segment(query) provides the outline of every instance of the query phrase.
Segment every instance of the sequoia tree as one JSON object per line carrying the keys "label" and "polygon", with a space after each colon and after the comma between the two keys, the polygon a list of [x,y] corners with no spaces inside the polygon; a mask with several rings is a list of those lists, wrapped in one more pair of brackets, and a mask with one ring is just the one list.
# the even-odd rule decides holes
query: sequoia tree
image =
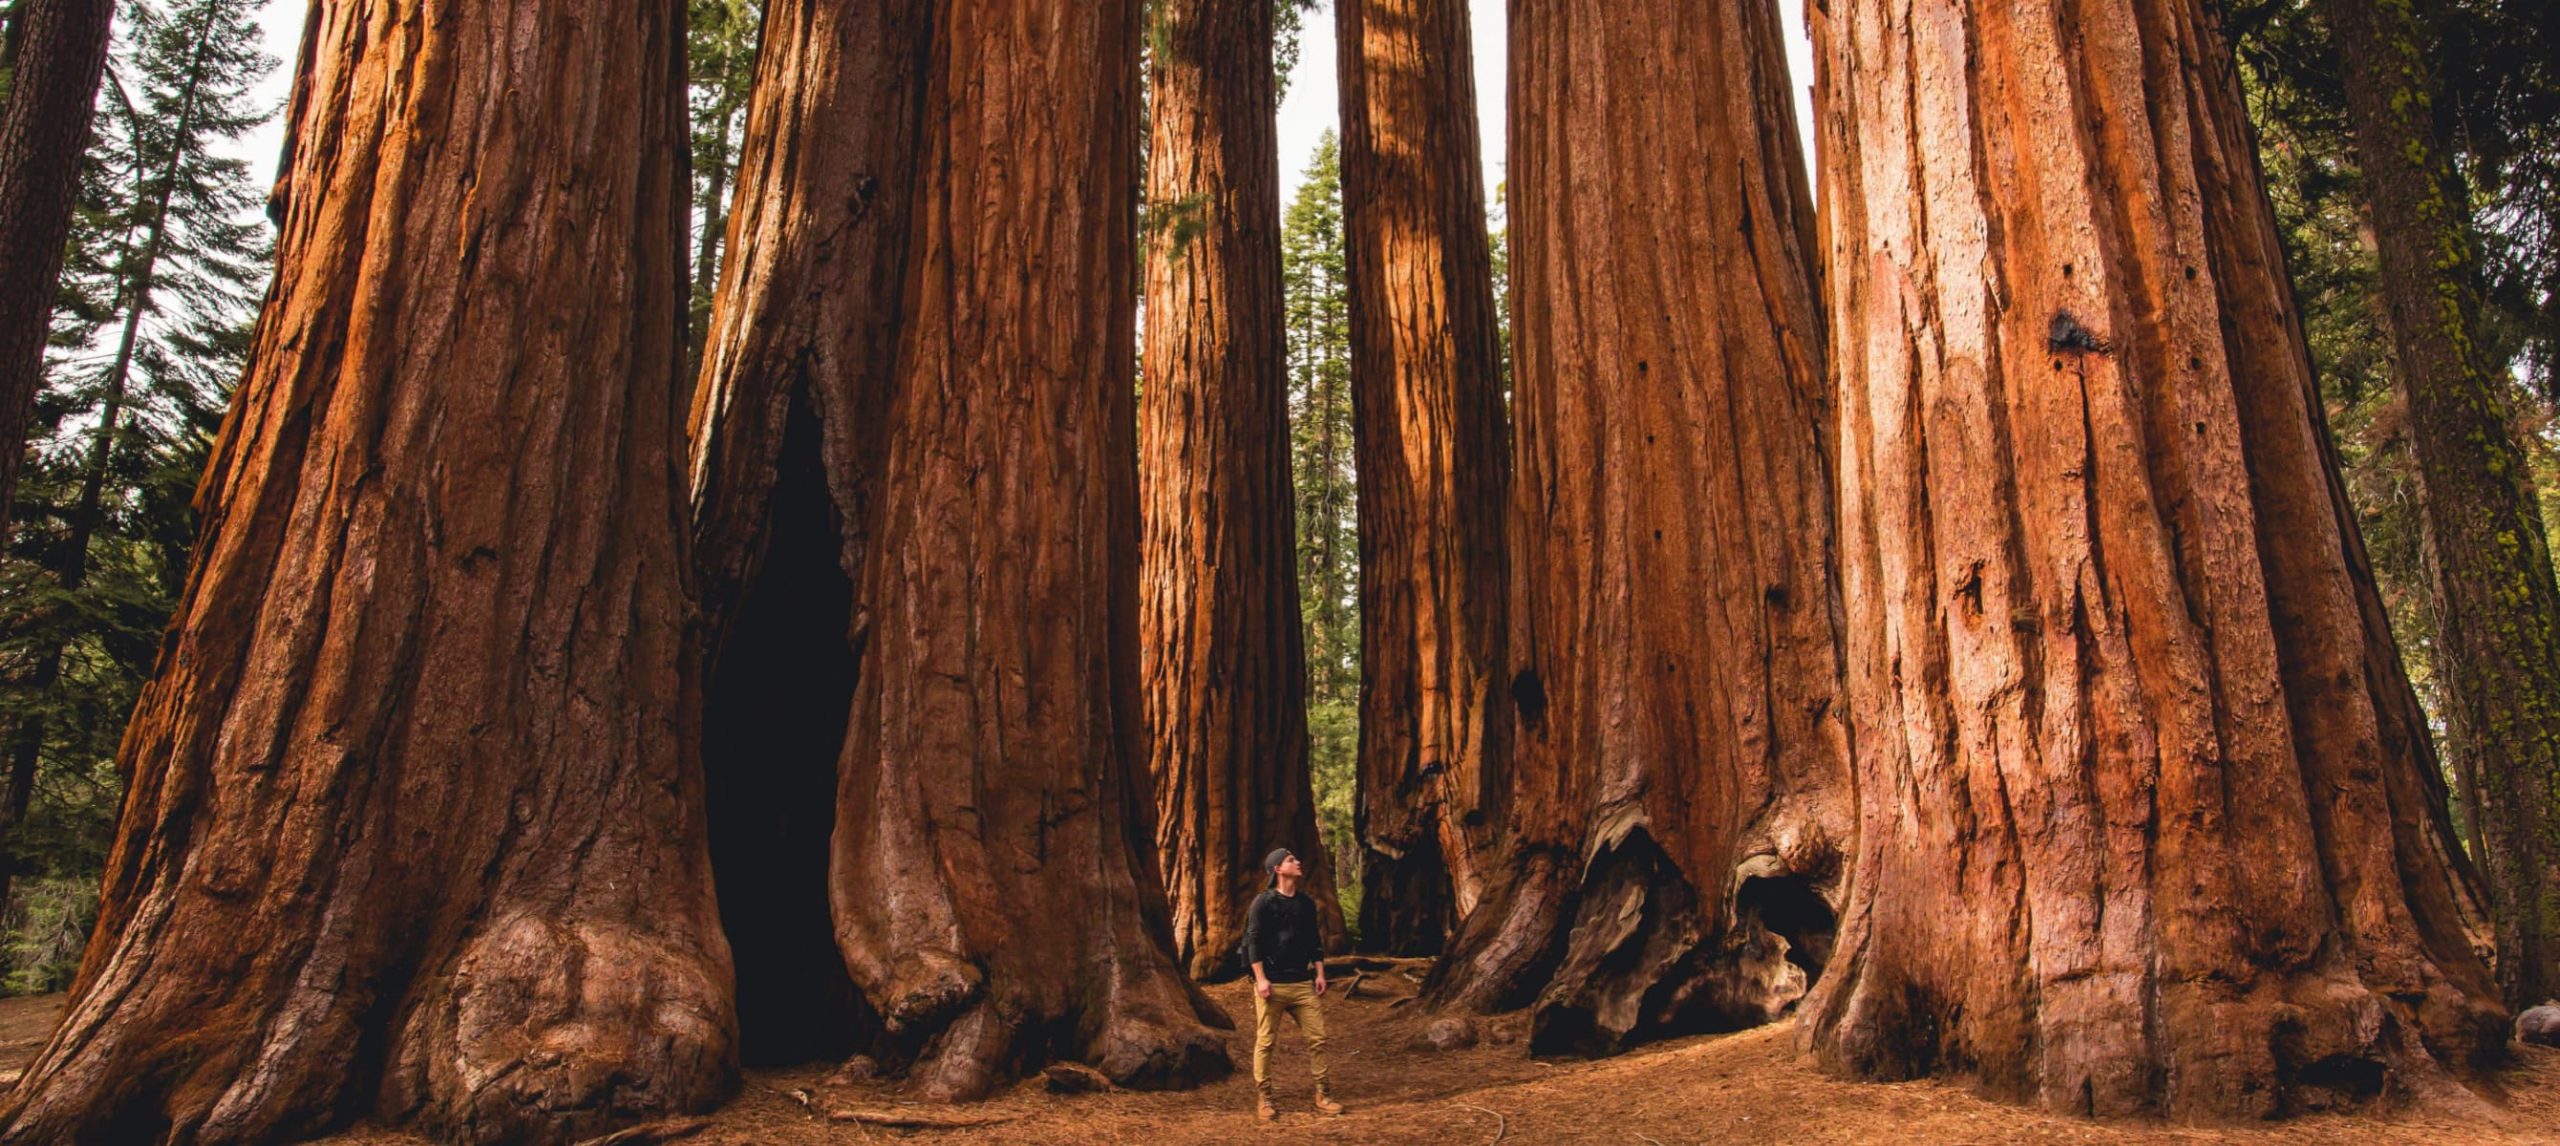
{"label": "sequoia tree", "polygon": [[1506,431],[1473,83],[1471,34],[1465,0],[1337,0],[1344,212],[1351,306],[1361,580],[1362,693],[1356,815],[1365,855],[1361,931],[1364,947],[1404,954],[1436,954],[1450,929],[1487,893],[1502,786]]}
{"label": "sequoia tree", "polygon": [[201,489],[205,533],[159,671],[128,727],[120,760],[131,779],[96,931],[60,1026],[0,1115],[6,1142],[260,1142],[308,1135],[365,1112],[464,1142],[582,1138],[634,1117],[710,1106],[735,1083],[730,965],[714,914],[694,763],[697,718],[678,499],[680,427],[674,398],[683,261],[681,10],[676,0],[369,0],[317,8],[295,83],[276,281],[242,388]]}
{"label": "sequoia tree", "polygon": [[765,19],[723,275],[705,336],[704,371],[693,396],[690,483],[695,548],[709,647],[704,753],[710,840],[724,921],[738,965],[742,1046],[751,1061],[800,1061],[855,1049],[867,1020],[836,943],[827,888],[838,776],[856,674],[855,582],[864,561],[895,355],[929,33],[925,2],[774,4]]}
{"label": "sequoia tree", "polygon": [[34,396],[42,381],[44,352],[98,91],[109,49],[114,0],[19,0],[6,29],[8,97],[0,106],[0,537],[5,537]]}
{"label": "sequoia tree", "polygon": [[1305,860],[1308,888],[1329,936],[1343,934],[1327,851],[1317,839],[1308,759],[1305,656],[1295,564],[1283,319],[1272,2],[1160,0],[1153,10],[1146,201],[1184,221],[1147,230],[1139,446],[1142,506],[1140,648],[1156,848],[1170,904],[1174,952],[1196,977],[1216,973],[1240,942],[1244,912],[1267,881],[1260,860],[1274,846],[1292,846]]}
{"label": "sequoia tree", "polygon": [[2261,1116],[2416,1087],[2496,1051],[2506,1034],[2485,963],[2475,878],[2454,845],[2423,716],[2402,673],[2331,452],[2228,52],[2198,0],[2063,0],[2002,6],[1856,0],[1813,15],[1835,363],[1841,389],[1841,544],[1861,830],[1836,957],[1808,1008],[1803,1038],[1831,1067],[1878,1078],[1967,1073],[1992,1093],[2091,1115]]}
{"label": "sequoia tree", "polygon": [[1601,1051],[1665,1031],[1763,1023],[1793,1004],[1822,969],[1852,815],[1831,523],[1823,333],[1812,273],[1814,238],[1774,4],[1677,0],[1574,0],[1517,9],[1512,35],[1510,198],[1515,349],[1512,602],[1507,697],[1513,707],[1509,860],[1429,985],[1436,1003],[1499,1008],[1533,1004],[1532,1049]]}
{"label": "sequoia tree", "polygon": [[938,1099],[979,1097],[1019,1070],[1059,1056],[1089,1059],[1124,1085],[1176,1085],[1224,1072],[1218,1013],[1174,967],[1152,854],[1138,695],[1134,378],[1135,4],[1130,0],[954,0],[934,5],[777,5],[772,9],[713,339],[697,410],[696,513],[719,653],[707,755],[715,818],[740,838],[718,850],[723,890],[770,872],[787,881],[761,893],[782,916],[730,913],[739,945],[809,984],[828,986],[814,952],[807,856],[825,855],[827,917],[852,1000],[828,1023],[859,1022],[856,1036]]}
{"label": "sequoia tree", "polygon": [[2379,256],[2380,298],[2393,344],[2392,371],[2409,412],[2408,429],[2419,472],[2454,769],[2483,866],[2498,937],[2496,968],[2507,1004],[2530,1007],[2560,989],[2560,596],[2529,463],[2511,424],[2510,382],[2484,347],[2478,261],[2470,212],[2434,122],[2434,83],[2424,31],[2406,0],[2322,0],[2346,76],[2346,106]]}

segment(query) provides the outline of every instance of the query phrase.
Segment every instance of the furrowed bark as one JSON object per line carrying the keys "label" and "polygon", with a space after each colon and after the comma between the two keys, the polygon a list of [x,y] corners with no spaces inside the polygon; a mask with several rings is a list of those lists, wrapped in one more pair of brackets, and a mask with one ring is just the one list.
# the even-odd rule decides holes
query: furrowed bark
{"label": "furrowed bark", "polygon": [[1603,1052],[1660,1033],[1759,1024],[1784,1013],[1822,970],[1852,818],[1827,462],[1830,419],[1812,265],[1814,242],[1774,6],[1674,0],[1579,0],[1514,8],[1510,184],[1515,351],[1510,805],[1508,877],[1466,921],[1428,990],[1436,1004],[1489,1008],[1533,1005],[1532,1049]]}
{"label": "furrowed bark", "polygon": [[2530,1007],[2560,991],[2560,596],[2529,464],[2511,423],[2510,386],[2481,347],[2478,263],[2470,217],[2433,122],[2433,75],[2417,17],[2407,0],[2326,0],[2320,5],[2344,63],[2348,114],[2379,249],[2382,299],[2394,345],[2393,372],[2409,408],[2411,437],[2419,467],[2453,754],[2497,926],[2497,971],[2505,1002]]}
{"label": "furrowed bark", "polygon": [[84,155],[88,148],[94,106],[110,43],[113,0],[20,0],[9,26],[12,80],[7,101],[0,104],[0,539],[6,538],[34,398],[43,378],[43,361]]}
{"label": "furrowed bark", "polygon": [[1133,362],[1137,7],[1134,0],[951,0],[936,6],[902,332],[862,602],[869,618],[843,768],[831,883],[838,939],[858,985],[928,1096],[968,1099],[1052,1057],[1091,1060],[1122,1085],[1180,1085],[1224,1074],[1229,1060],[1203,1018],[1218,1013],[1174,966],[1147,830],[1144,735],[1138,706],[1136,470]]}
{"label": "furrowed bark", "polygon": [[2454,848],[2423,717],[2403,676],[2329,445],[2229,55],[2196,0],[2067,0],[2000,6],[1858,0],[1812,15],[1841,423],[1842,544],[1862,830],[1837,957],[1806,1011],[1805,1044],[1834,1069],[1876,1078],[1967,1073],[1992,1094],[2083,1114],[2261,1117],[2426,1088],[2504,1043],[2504,1021],[2475,941],[2478,893]]}
{"label": "furrowed bark", "polygon": [[749,1061],[798,1061],[847,1053],[877,1033],[835,945],[828,882],[838,771],[852,700],[862,613],[855,596],[868,547],[894,365],[924,91],[930,8],[923,0],[851,4],[828,0],[769,4],[719,287],[692,409],[691,514],[710,650],[704,753],[711,844],[724,920],[738,962],[742,1037]]}
{"label": "furrowed bark", "polygon": [[1509,464],[1466,4],[1459,0],[1337,0],[1343,177],[1359,480],[1363,679],[1357,820],[1365,855],[1362,944],[1397,954],[1436,954],[1450,929],[1485,896],[1495,861],[1507,706],[1504,697],[1504,501]]}
{"label": "furrowed bark", "polygon": [[1139,425],[1141,508],[1141,682],[1154,802],[1154,844],[1170,904],[1174,955],[1197,978],[1236,973],[1244,912],[1269,881],[1260,861],[1275,846],[1297,851],[1327,936],[1344,935],[1328,852],[1317,838],[1307,744],[1305,658],[1297,587],[1282,302],[1272,4],[1226,0],[1164,0],[1156,6],[1146,200],[1167,224],[1150,228],[1143,284],[1146,315]]}
{"label": "furrowed bark", "polygon": [[694,763],[697,713],[680,513],[676,387],[684,246],[682,10],[674,1],[470,0],[432,10],[414,0],[367,0],[316,8],[290,114],[294,133],[277,274],[244,381],[200,493],[205,533],[169,645],[123,742],[131,787],[105,880],[101,918],[62,1023],[0,1115],[6,1142],[258,1142],[305,1136],[366,1112],[456,1141],[556,1142],[719,1101],[735,1082],[730,965],[713,910]]}

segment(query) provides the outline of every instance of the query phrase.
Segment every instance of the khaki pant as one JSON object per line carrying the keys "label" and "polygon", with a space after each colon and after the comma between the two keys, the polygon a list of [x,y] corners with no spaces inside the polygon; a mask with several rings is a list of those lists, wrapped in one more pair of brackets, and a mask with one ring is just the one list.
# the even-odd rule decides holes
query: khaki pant
{"label": "khaki pant", "polygon": [[1286,1012],[1306,1038],[1310,1071],[1317,1094],[1325,1093],[1327,1084],[1327,1071],[1325,1054],[1326,1030],[1322,1008],[1313,982],[1272,983],[1269,998],[1255,996],[1256,1031],[1253,1068],[1257,1088],[1266,1099],[1274,1092],[1270,1081],[1269,1060],[1277,1039],[1280,1013]]}

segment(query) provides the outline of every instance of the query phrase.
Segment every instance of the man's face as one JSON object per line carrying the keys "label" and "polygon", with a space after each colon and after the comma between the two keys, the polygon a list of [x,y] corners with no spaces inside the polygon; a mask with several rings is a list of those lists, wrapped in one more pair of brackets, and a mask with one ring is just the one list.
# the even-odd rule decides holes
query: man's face
{"label": "man's face", "polygon": [[1274,869],[1276,873],[1293,879],[1302,878],[1303,874],[1303,867],[1301,861],[1294,853],[1287,857]]}

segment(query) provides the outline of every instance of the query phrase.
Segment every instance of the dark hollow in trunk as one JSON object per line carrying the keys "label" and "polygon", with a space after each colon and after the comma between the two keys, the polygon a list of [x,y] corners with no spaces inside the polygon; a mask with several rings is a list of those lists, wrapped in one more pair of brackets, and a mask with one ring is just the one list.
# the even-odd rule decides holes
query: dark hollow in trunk
{"label": "dark hollow in trunk", "polygon": [[861,1032],[873,1028],[835,945],[829,911],[828,874],[838,763],[856,680],[856,660],[848,641],[855,588],[840,565],[841,534],[825,482],[816,417],[800,399],[788,416],[758,576],[746,588],[707,686],[704,751],[706,808],[721,915],[737,968],[742,1057],[750,1066],[842,1058],[859,1047]]}
{"label": "dark hollow in trunk", "polygon": [[1363,890],[1359,919],[1362,949],[1399,957],[1425,957],[1439,954],[1455,922],[1452,916],[1455,904],[1448,869],[1439,849],[1439,834],[1435,832],[1416,832],[1399,855],[1370,849],[1364,856],[1362,872]]}

